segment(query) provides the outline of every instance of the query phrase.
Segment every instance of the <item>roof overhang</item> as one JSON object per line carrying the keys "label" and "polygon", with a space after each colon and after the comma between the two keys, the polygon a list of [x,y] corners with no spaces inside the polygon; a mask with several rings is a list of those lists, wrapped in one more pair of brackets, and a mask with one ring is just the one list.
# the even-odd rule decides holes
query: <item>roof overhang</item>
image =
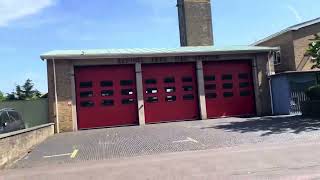
{"label": "roof overhang", "polygon": [[109,49],[87,50],[66,50],[52,51],[44,54],[40,56],[42,60],[55,59],[63,59],[67,60],[67,59],[71,60],[76,59],[98,59],[121,58],[129,58],[152,57],[189,56],[215,55],[232,54],[241,54],[248,53],[246,54],[259,53],[266,53],[272,51],[278,51],[280,48],[272,47],[266,47],[244,46],[237,46],[217,48],[212,46],[203,46],[201,47],[183,47],[167,49],[162,48],[158,49]]}

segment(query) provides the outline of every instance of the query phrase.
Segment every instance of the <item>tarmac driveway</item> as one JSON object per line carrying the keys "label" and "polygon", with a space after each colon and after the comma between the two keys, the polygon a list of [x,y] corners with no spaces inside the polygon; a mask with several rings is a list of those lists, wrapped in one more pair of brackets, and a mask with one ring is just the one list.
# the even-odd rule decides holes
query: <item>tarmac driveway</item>
{"label": "tarmac driveway", "polygon": [[32,167],[92,160],[101,160],[125,157],[159,154],[172,152],[204,150],[229,147],[247,144],[258,144],[263,142],[270,143],[279,143],[291,141],[296,143],[315,140],[320,138],[320,120],[305,119],[298,116],[294,117],[287,116],[283,117],[247,118],[232,118],[198,121],[176,122],[172,123],[154,124],[141,127],[137,126],[90,130],[71,133],[65,133],[56,135],[50,138],[46,141],[33,149],[29,154],[12,166],[12,168],[27,168]]}

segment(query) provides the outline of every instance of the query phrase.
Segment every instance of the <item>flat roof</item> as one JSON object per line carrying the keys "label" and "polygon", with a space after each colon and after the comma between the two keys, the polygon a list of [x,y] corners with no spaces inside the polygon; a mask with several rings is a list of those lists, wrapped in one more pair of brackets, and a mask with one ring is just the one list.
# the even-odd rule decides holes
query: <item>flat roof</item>
{"label": "flat roof", "polygon": [[318,69],[313,69],[315,70],[300,71],[288,71],[277,73],[269,76],[273,76],[286,75],[301,74],[316,73],[320,73],[320,70]]}
{"label": "flat roof", "polygon": [[244,46],[228,46],[224,47],[206,46],[188,46],[190,47],[167,48],[145,48],[123,49],[97,49],[75,50],[58,50],[52,51],[45,53],[40,56],[42,60],[49,59],[72,59],[95,58],[122,58],[145,57],[154,57],[177,56],[207,55],[229,54],[246,53],[254,53],[267,52],[279,50],[279,48],[271,47]]}

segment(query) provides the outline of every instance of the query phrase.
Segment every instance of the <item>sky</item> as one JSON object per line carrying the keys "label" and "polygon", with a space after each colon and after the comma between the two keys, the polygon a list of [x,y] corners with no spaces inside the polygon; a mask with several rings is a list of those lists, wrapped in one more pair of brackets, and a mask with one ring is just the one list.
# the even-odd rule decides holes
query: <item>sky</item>
{"label": "sky", "polygon": [[[0,77],[0,91],[8,93],[14,90],[16,85],[21,84],[28,78],[33,80],[36,88],[43,93],[47,92],[47,84],[46,63],[40,60],[40,54],[53,50],[74,49],[121,48],[167,48],[179,46],[179,35],[176,0],[66,0],[0,0],[0,60],[1,64]],[[216,46],[241,45],[247,45],[279,31],[289,26],[305,21],[320,17],[319,9],[320,5],[320,0],[217,0],[212,0],[213,26]]]}

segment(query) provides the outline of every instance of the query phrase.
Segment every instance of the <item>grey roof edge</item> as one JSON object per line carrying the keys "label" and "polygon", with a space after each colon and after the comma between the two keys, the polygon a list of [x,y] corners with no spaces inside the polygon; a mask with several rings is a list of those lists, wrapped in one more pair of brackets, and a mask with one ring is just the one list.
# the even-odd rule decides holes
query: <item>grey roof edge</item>
{"label": "grey roof edge", "polygon": [[315,73],[320,73],[320,69],[313,69],[315,70],[300,71],[286,71],[270,75],[271,76],[278,76],[282,75],[295,74],[300,74]]}
{"label": "grey roof edge", "polygon": [[[181,52],[177,51],[177,52],[167,51],[167,52],[163,49],[164,51],[160,52],[160,51],[155,52],[149,51],[152,50],[157,50],[155,49],[150,49],[148,51],[137,53],[139,52],[131,53],[108,53],[86,54],[84,49],[84,51],[79,50],[78,52],[83,52],[81,53],[59,54],[60,53],[54,54],[47,53],[40,56],[41,60],[52,59],[82,59],[89,58],[93,59],[112,58],[128,58],[149,57],[158,57],[179,56],[185,56],[206,55],[220,55],[227,54],[248,53],[260,53],[273,51],[277,51],[280,49],[277,47],[258,47],[260,48],[250,49],[241,49],[227,50],[229,49],[221,50],[217,50],[195,51],[185,51]],[[52,53],[56,52],[54,51],[50,52]],[[247,47],[249,46],[245,46],[243,47]],[[66,52],[68,51],[63,51]]]}
{"label": "grey roof edge", "polygon": [[262,43],[272,39],[276,37],[291,31],[296,31],[302,28],[313,25],[319,23],[320,23],[320,17],[307,21],[291,26],[285,29],[264,38],[251,44],[251,45],[256,46]]}

